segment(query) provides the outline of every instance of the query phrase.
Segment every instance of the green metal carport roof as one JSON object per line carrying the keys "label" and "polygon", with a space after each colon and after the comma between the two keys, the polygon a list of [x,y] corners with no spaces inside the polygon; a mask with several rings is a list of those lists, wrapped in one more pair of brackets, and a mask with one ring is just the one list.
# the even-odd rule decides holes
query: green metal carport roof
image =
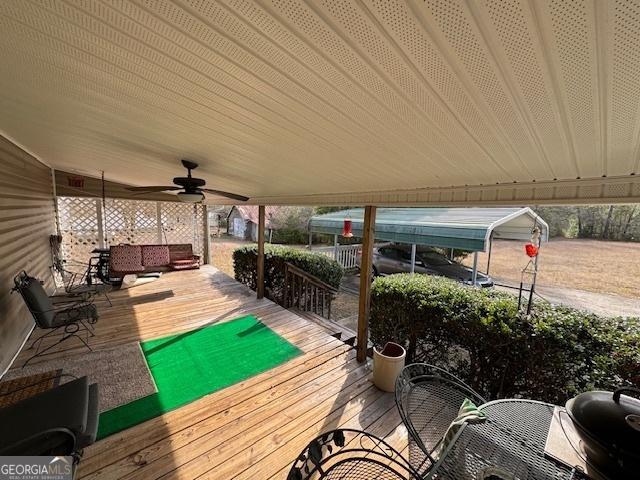
{"label": "green metal carport roof", "polygon": [[[548,225],[529,208],[381,208],[377,210],[375,229],[376,240],[419,245],[426,245],[475,251],[486,251],[491,238],[529,241],[534,225],[540,227],[542,240],[548,240]],[[352,219],[352,234],[357,237],[362,237],[364,214],[364,208],[355,208],[312,217],[309,223],[310,232],[338,235],[342,234],[345,218]]]}

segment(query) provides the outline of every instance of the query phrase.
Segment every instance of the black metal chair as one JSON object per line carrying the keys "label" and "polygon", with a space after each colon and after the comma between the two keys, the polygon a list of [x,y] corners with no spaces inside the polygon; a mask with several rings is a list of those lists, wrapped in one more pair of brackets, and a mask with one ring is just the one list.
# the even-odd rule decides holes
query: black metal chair
{"label": "black metal chair", "polygon": [[363,431],[348,429],[339,429],[322,434],[309,443],[296,460],[289,472],[287,480],[327,479],[344,480],[421,480],[421,476],[396,450],[383,440],[373,435]]}
{"label": "black metal chair", "polygon": [[78,268],[82,269],[82,272],[75,272],[59,266],[52,266],[52,271],[54,275],[57,273],[61,279],[64,287],[64,293],[52,295],[54,302],[59,301],[64,302],[66,298],[77,298],[86,301],[93,301],[94,297],[100,295],[104,296],[106,301],[112,306],[111,300],[108,294],[113,290],[112,284],[103,283],[100,279],[96,278],[95,271],[96,266],[91,261],[89,265],[77,264]]}
{"label": "black metal chair", "polygon": [[427,470],[436,463],[436,451],[440,446],[448,429],[452,422],[458,416],[459,410],[464,400],[468,399],[478,406],[487,403],[485,399],[457,377],[442,369],[428,364],[417,363],[408,365],[404,368],[396,380],[395,397],[397,406],[401,417],[411,437],[411,442],[417,446],[422,457],[419,463],[412,459],[412,465],[422,472],[426,463]]}
{"label": "black metal chair", "polygon": [[[84,448],[95,442],[98,428],[98,384],[88,384],[88,377],[82,377],[20,401],[14,404],[0,409],[0,424],[2,428],[0,434],[0,455],[40,456],[38,455],[73,456],[74,464],[78,463]],[[16,392],[4,393],[11,394]]]}
{"label": "black metal chair", "polygon": [[[14,278],[14,286],[12,290],[20,293],[34,319],[36,326],[43,330],[49,330],[33,342],[29,349],[35,348],[37,343],[36,353],[25,361],[23,367],[35,358],[45,353],[66,340],[75,337],[79,339],[87,349],[91,351],[88,341],[94,334],[92,325],[98,321],[98,314],[95,306],[83,300],[64,304],[57,309],[44,289],[41,282],[37,279],[29,276],[23,271]],[[57,341],[41,349],[43,340],[55,337],[56,334],[61,334]],[[82,332],[86,335],[86,340],[81,336]]]}

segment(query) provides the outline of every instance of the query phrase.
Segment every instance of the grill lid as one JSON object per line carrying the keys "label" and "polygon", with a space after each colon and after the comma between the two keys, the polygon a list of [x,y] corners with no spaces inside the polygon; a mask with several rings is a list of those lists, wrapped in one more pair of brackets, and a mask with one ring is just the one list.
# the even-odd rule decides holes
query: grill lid
{"label": "grill lid", "polygon": [[640,455],[640,400],[633,398],[629,394],[640,395],[640,389],[629,387],[621,387],[614,392],[600,391],[592,391],[583,393],[567,402],[566,409],[574,423],[604,446],[636,455]]}

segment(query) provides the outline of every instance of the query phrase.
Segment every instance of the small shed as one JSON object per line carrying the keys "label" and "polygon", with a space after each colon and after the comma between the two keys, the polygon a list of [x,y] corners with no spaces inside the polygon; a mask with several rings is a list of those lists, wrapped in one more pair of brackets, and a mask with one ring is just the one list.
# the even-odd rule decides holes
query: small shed
{"label": "small shed", "polygon": [[[539,227],[542,241],[548,241],[548,224],[529,207],[523,208],[381,208],[377,210],[375,226],[375,240],[414,245],[425,245],[474,252],[474,279],[477,272],[477,251],[490,252],[492,238],[529,241],[534,227]],[[363,237],[364,209],[355,208],[312,217],[309,223],[309,233],[333,234],[336,241],[342,233],[345,219],[351,219],[353,237]]]}
{"label": "small shed", "polygon": [[[244,240],[257,241],[258,235],[258,206],[242,205],[244,206],[233,206],[227,217],[227,233],[233,236]],[[267,230],[271,231],[271,218],[276,212],[279,207],[271,206],[267,206],[265,213],[265,225]]]}

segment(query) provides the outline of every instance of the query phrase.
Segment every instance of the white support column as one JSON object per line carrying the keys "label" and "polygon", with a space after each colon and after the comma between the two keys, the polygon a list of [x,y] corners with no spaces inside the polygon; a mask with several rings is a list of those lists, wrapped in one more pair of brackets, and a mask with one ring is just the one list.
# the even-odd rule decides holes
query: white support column
{"label": "white support column", "polygon": [[410,271],[412,274],[415,273],[415,269],[416,251],[416,244],[412,244],[411,253],[411,271]]}
{"label": "white support column", "polygon": [[61,235],[60,221],[59,214],[58,202],[57,193],[57,189],[55,171],[53,167],[51,170],[52,186],[52,190],[54,206],[54,210],[56,230],[56,235]]}
{"label": "white support column", "polygon": [[339,246],[338,239],[338,235],[336,234],[334,234],[334,260],[338,261],[338,244]]}
{"label": "white support column", "polygon": [[478,269],[478,251],[474,252],[473,268],[472,277],[472,284],[475,288],[476,285]]}
{"label": "white support column", "polygon": [[489,238],[489,245],[487,261],[486,274],[488,276],[489,276],[491,260],[492,250],[493,232],[492,232]]}
{"label": "white support column", "polygon": [[103,219],[104,219],[103,211],[102,206],[102,202],[99,198],[95,200],[96,206],[97,227],[98,241],[98,245],[100,249],[105,248],[104,223]]}
{"label": "white support column", "polygon": [[157,240],[158,244],[163,244],[163,237],[162,214],[162,209],[161,202],[156,202],[156,210],[157,232]]}
{"label": "white support column", "polygon": [[204,242],[203,249],[204,259],[206,264],[212,264],[211,239],[211,231],[209,217],[208,206],[204,204],[203,212]]}

